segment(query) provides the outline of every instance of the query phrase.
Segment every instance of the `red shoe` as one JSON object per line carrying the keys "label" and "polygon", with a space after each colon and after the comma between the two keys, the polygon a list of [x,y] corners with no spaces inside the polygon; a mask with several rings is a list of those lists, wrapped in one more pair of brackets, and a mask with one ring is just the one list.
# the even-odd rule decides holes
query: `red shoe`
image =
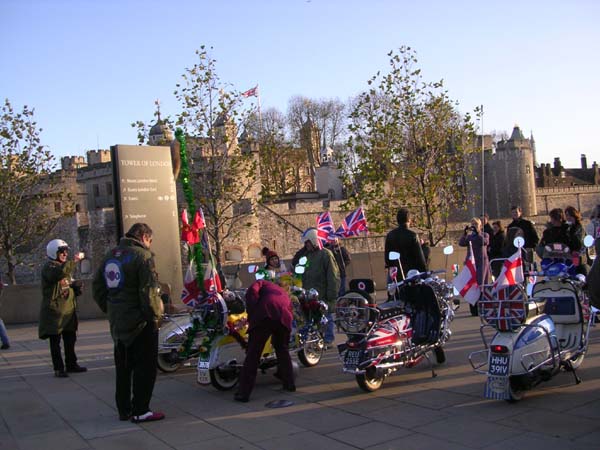
{"label": "red shoe", "polygon": [[142,415],[136,416],[132,416],[131,418],[131,422],[136,423],[148,422],[161,420],[165,418],[165,414],[161,412],[156,412],[148,411],[148,412]]}

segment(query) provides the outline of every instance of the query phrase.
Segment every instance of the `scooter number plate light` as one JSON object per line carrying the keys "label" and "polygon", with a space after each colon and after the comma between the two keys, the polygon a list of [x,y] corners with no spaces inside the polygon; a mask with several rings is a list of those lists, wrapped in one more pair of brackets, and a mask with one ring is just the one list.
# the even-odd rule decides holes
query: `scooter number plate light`
{"label": "scooter number plate light", "polygon": [[360,358],[362,350],[349,350],[351,349],[347,350],[344,359],[344,364],[345,368],[350,369],[355,369],[358,365],[360,362]]}

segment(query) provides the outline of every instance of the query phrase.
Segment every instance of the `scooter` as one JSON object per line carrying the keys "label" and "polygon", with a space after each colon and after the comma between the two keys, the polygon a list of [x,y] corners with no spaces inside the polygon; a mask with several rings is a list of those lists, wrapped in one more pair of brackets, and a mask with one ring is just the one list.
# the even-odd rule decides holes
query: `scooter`
{"label": "scooter", "polygon": [[[380,388],[386,377],[403,367],[410,368],[425,359],[430,363],[433,377],[437,376],[430,359],[430,354],[434,352],[437,364],[445,362],[444,344],[451,338],[450,325],[460,304],[460,299],[456,297],[453,285],[438,277],[444,270],[421,272],[410,270],[403,281],[396,281],[397,270],[393,267],[390,271],[391,282],[388,286],[388,301],[378,305],[374,294],[375,290],[373,281],[369,279],[351,280],[349,284],[350,290],[336,301],[336,325],[347,334],[347,342],[338,345],[338,351],[343,364],[343,371],[354,375],[360,388],[370,393]],[[399,261],[400,253],[390,252],[389,259]],[[443,250],[446,255],[451,254],[454,249],[450,246]]]}
{"label": "scooter", "polygon": [[[530,298],[519,283],[495,291],[493,286],[484,286],[482,299],[479,303],[479,312],[482,323],[480,330],[485,349],[471,353],[469,360],[475,372],[487,375],[484,396],[490,399],[502,399],[512,402],[521,400],[525,392],[543,381],[548,381],[563,370],[573,373],[576,384],[582,382],[575,370],[582,364],[588,347],[590,329],[599,310],[590,305],[584,290],[585,276],[575,274],[571,252],[562,244],[549,244],[544,250],[541,265],[542,270],[528,273],[536,276],[538,281],[533,285]],[[496,331],[488,344],[485,332],[490,329]],[[514,244],[520,248],[524,242],[522,238],[516,238]],[[585,244],[590,247],[594,242],[586,237]]]}
{"label": "scooter", "polygon": [[[197,382],[204,385],[211,384],[218,390],[230,390],[237,384],[245,356],[248,340],[247,316],[244,303],[225,298],[214,301],[197,308],[198,312],[195,318],[201,329],[206,331],[201,343],[197,367]],[[318,299],[318,293],[313,290],[307,291],[297,287],[292,289],[292,304],[296,321],[291,333],[290,352],[296,352],[301,363],[307,367],[313,367],[320,362],[324,349],[322,330],[322,322],[328,305]],[[269,369],[277,366],[277,359],[275,351],[269,338],[265,346],[258,368],[264,373]],[[293,361],[293,368],[296,376],[298,370],[298,364]],[[257,274],[257,280],[265,276],[260,270]],[[256,269],[251,266],[248,271],[252,272]]]}

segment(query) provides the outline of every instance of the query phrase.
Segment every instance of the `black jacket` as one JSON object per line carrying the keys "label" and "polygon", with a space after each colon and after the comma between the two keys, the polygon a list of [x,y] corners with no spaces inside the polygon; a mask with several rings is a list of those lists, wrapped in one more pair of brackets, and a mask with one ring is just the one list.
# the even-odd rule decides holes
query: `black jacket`
{"label": "black jacket", "polygon": [[509,224],[507,228],[518,227],[523,231],[524,235],[525,243],[524,248],[535,248],[539,241],[539,237],[532,222],[522,217],[518,219],[514,220]]}
{"label": "black jacket", "polygon": [[[394,261],[390,261],[388,257],[390,251],[396,251],[400,253],[400,260],[404,274],[413,268],[422,272],[427,271],[427,266],[418,235],[413,231],[409,229],[406,225],[401,225],[392,230],[387,234],[385,242],[385,263],[386,267],[393,267],[398,264]],[[398,272],[398,280],[402,277]]]}

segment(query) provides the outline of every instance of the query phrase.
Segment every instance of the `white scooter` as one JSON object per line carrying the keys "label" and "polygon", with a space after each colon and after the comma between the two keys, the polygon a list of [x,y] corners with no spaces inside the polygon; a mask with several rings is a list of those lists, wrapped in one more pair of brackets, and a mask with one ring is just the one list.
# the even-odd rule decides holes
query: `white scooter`
{"label": "white scooter", "polygon": [[[484,393],[486,398],[506,400],[512,402],[520,400],[526,390],[530,389],[543,381],[547,381],[564,369],[573,373],[577,384],[581,382],[575,371],[583,362],[588,346],[590,329],[599,310],[589,304],[589,300],[584,290],[585,276],[575,274],[569,249],[561,244],[551,244],[545,248],[541,272],[529,273],[538,277],[529,298],[521,285],[513,285],[495,292],[493,286],[484,286],[483,297],[479,302],[479,313],[482,323],[480,331],[486,349],[469,354],[469,360],[475,372],[488,375]],[[488,345],[485,332],[491,328],[495,329],[495,333]],[[587,236],[584,242],[587,247],[593,245],[593,238]],[[522,247],[524,241],[519,236],[514,243],[516,247]]]}

